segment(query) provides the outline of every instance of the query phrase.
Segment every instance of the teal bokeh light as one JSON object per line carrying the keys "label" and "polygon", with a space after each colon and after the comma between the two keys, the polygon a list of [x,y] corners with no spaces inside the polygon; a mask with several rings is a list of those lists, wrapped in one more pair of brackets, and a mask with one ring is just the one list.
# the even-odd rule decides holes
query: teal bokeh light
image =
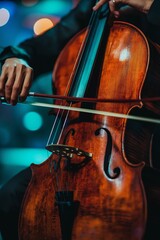
{"label": "teal bokeh light", "polygon": [[31,131],[36,131],[41,128],[43,121],[41,115],[39,113],[35,112],[31,111],[33,112],[30,112],[26,113],[23,119],[23,123],[26,129],[30,130]]}
{"label": "teal bokeh light", "polygon": [[72,5],[71,1],[56,0],[52,1],[54,0],[44,0],[46,1],[42,1],[38,3],[35,7],[36,7],[36,11],[42,12],[48,14],[63,15],[69,11],[72,6]]}

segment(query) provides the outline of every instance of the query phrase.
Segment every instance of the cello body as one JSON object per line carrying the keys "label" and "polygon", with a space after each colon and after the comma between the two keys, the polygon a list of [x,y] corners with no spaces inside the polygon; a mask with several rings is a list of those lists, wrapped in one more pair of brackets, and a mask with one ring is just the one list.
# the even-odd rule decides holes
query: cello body
{"label": "cello body", "polygon": [[[152,136],[151,128],[142,138],[143,143],[142,148],[130,135],[127,130],[132,127],[128,127],[128,120],[124,118],[108,117],[94,114],[70,112],[66,125],[58,143],[59,147],[51,155],[46,161],[39,165],[32,164],[32,178],[24,198],[19,224],[19,239],[22,240],[85,240],[128,240],[142,240],[145,232],[147,217],[147,207],[146,196],[141,175],[144,165],[149,163],[149,156],[146,160],[146,148],[150,147]],[[100,98],[140,99],[142,90],[147,73],[149,64],[149,46],[143,34],[135,27],[130,24],[122,22],[115,22],[111,28],[108,40],[105,47],[101,69],[101,74],[96,70],[90,81],[89,96],[93,95]],[[75,63],[86,29],[73,38],[60,54],[56,64],[53,77],[55,86],[59,95],[63,94],[71,74],[74,70],[73,65]],[[96,110],[127,114],[128,115],[135,109],[142,110],[142,103],[127,103],[123,104],[107,103],[98,103],[93,105]],[[74,106],[82,106],[82,103],[73,103]],[[133,140],[133,146],[138,148],[133,150],[130,146],[132,145],[131,140]],[[102,60],[97,59],[97,62]]]}

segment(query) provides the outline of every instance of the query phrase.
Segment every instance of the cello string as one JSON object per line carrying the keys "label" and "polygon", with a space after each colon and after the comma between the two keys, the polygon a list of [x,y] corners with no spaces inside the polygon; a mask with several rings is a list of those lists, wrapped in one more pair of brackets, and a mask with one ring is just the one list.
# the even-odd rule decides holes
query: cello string
{"label": "cello string", "polygon": [[[86,31],[84,36],[83,41],[80,48],[78,55],[76,59],[76,61],[74,65],[73,70],[67,85],[66,90],[64,95],[66,95],[67,89],[69,89],[69,87],[70,83],[73,78],[73,72],[75,77],[76,75],[76,70],[74,69],[77,69],[80,63],[80,61],[82,58],[83,53],[86,45],[87,43],[87,36],[89,36],[89,34],[94,25],[93,23],[94,23],[96,18],[97,12],[93,12],[93,13],[90,20],[89,25],[90,27],[88,32]],[[65,127],[69,113],[70,112],[67,112],[65,118],[65,120],[63,116],[64,112],[65,111],[61,112],[60,111],[61,115],[59,118],[59,111],[56,117],[55,121],[53,125],[48,139],[47,144],[48,145],[50,141],[52,135],[55,130],[57,120],[58,121],[60,121],[60,117],[61,119],[63,118],[64,120],[63,127],[61,127],[61,133],[60,131],[59,136],[57,144],[60,142],[60,139],[62,135],[62,133]],[[31,96],[34,96],[34,93],[30,93]],[[59,104],[62,105],[62,104],[63,103]],[[71,107],[71,102],[70,105]],[[67,110],[69,111],[69,109]]]}
{"label": "cello string", "polygon": [[[70,108],[69,108],[66,114],[65,118],[63,122],[63,127],[62,125],[61,131],[59,135],[59,137],[57,143],[58,145],[60,142],[60,140],[63,132],[66,125],[67,119],[68,121],[68,116],[70,112]],[[70,106],[67,107],[71,107],[71,103]]]}
{"label": "cello string", "polygon": [[[70,84],[73,79],[73,74],[76,75],[76,70],[74,69],[77,69],[80,63],[80,61],[84,52],[85,46],[86,46],[88,37],[90,32],[91,32],[91,28],[90,27],[88,33],[86,30],[80,49],[74,65],[73,68],[73,69],[68,82],[67,85],[64,95],[65,96],[66,96],[69,89]],[[47,141],[47,143],[48,145],[51,139],[52,135],[54,136],[53,132],[55,131],[56,124],[62,120],[60,119],[64,119],[64,111],[62,111],[58,110],[58,112],[53,124],[52,128]],[[94,26],[93,22],[94,22],[96,18],[97,12],[93,12],[93,13],[90,20],[88,25],[90,26]],[[67,113],[65,118],[64,123],[66,123],[67,122],[67,118],[69,114],[70,113]],[[61,131],[60,136],[62,135],[62,130],[63,132],[64,127],[63,128]],[[31,96],[35,95],[33,94],[35,93],[30,93]],[[64,104],[62,103],[62,101],[60,105]],[[59,140],[60,142],[60,138],[59,136]],[[64,124],[62,125],[65,126]]]}
{"label": "cello string", "polygon": [[[52,126],[47,143],[47,146],[51,140],[53,143],[52,135],[54,136],[53,132],[55,132],[57,125],[61,124],[61,119],[63,123],[62,122],[61,132],[57,134],[59,134],[57,144],[59,144],[63,132],[66,125],[70,109],[67,109],[67,113],[64,109],[58,109],[58,112]],[[79,68],[80,63],[80,59],[81,61],[82,57],[87,40],[87,35],[91,30],[90,28],[88,32],[86,31],[84,36],[82,44],[81,44],[79,52],[74,65],[73,68],[73,69],[68,82],[67,85],[64,95],[67,95],[71,81],[75,80],[74,79],[73,77],[76,76],[76,70],[78,65]],[[68,183],[66,183],[63,190],[63,186],[60,186],[60,182],[62,182],[58,180],[61,179],[61,173],[62,175],[61,168],[59,168],[58,170],[58,174],[56,171],[55,176],[55,183],[57,191],[57,193],[60,199],[63,198],[63,202],[64,201],[68,200],[64,198],[68,197],[65,194],[65,193],[60,196],[61,194],[58,190],[65,191],[65,189],[67,194],[68,192]],[[91,25],[92,21],[93,22],[95,18],[94,16],[98,13],[93,13],[89,24]],[[64,102],[61,101],[60,105],[64,104]],[[67,176],[67,182],[69,178],[69,177],[70,176]],[[73,103],[70,103],[70,107],[72,104]],[[65,105],[69,104],[67,103],[65,103]],[[69,175],[68,171],[67,174],[67,175]],[[92,25],[93,27],[93,24]],[[73,75],[74,73],[74,76]]]}
{"label": "cello string", "polygon": [[[70,110],[70,108],[67,113],[65,112],[66,113],[65,120],[63,116],[64,114],[64,109],[62,112],[59,108],[58,111],[58,112],[52,127],[47,143],[48,144],[54,131],[58,121],[59,123],[61,120],[62,119],[64,119],[63,126],[62,126],[57,143],[57,145],[60,141],[63,131],[65,127]],[[70,85],[72,78],[73,80],[73,73],[74,73],[77,66],[78,64],[79,66],[79,59],[82,59],[82,54],[81,52],[83,52],[84,46],[86,43],[86,37],[88,33],[87,34],[87,30],[85,33],[86,36],[83,39],[83,41],[81,45],[79,53],[75,63],[66,88],[64,96],[65,95],[67,95],[67,88],[68,90]],[[53,178],[53,180],[55,183],[55,189],[57,189],[57,193],[59,197],[59,199],[62,199],[63,197],[63,202],[64,201],[68,200],[64,198],[68,197],[65,194],[65,193],[60,196],[62,194],[59,191],[59,189],[63,190],[62,188],[63,186],[60,186],[59,180],[61,179],[61,167],[60,169],[59,167],[58,172],[55,173],[55,181]],[[68,193],[69,185],[66,181],[66,184],[64,185],[64,191],[65,189],[67,194]],[[61,99],[61,105],[60,103],[61,107],[63,103]],[[93,21],[93,17],[91,18],[91,22]],[[69,179],[70,178],[67,178],[67,182]],[[70,103],[70,107],[71,105],[73,103]],[[65,106],[67,104],[66,102]],[[66,174],[69,175],[69,173]],[[93,16],[93,14],[91,15]],[[81,55],[79,54],[81,53]]]}
{"label": "cello string", "polygon": [[48,146],[53,132],[55,128],[56,124],[58,120],[58,117],[60,110],[58,110],[58,113],[57,113],[52,126],[51,129],[47,142],[46,146],[47,144]]}
{"label": "cello string", "polygon": [[[74,82],[76,78],[78,68],[80,67],[81,61],[84,53],[85,47],[86,49],[88,38],[89,40],[89,35],[91,31],[91,27],[92,28],[94,27],[94,23],[96,19],[97,13],[98,12],[93,12],[93,13],[90,20],[89,25],[90,26],[89,31],[87,31],[85,32],[85,36],[82,43],[77,57],[75,63],[73,67],[72,74],[71,72],[70,78],[68,82],[67,87],[67,89],[69,85],[72,80]],[[60,131],[59,137],[57,143],[58,145],[60,142],[60,140],[64,131],[68,118],[70,112],[70,108],[72,105],[72,103],[70,103],[67,110],[69,111],[67,112],[64,120],[63,125],[61,128],[61,133]],[[68,188],[69,190],[69,184],[66,182],[64,186],[64,190],[66,193],[62,194],[63,201],[67,201],[67,195],[65,194],[69,193]],[[66,174],[67,180],[68,182],[69,177],[69,173],[67,170]],[[86,58],[85,59],[84,57],[85,61],[83,59],[83,65],[85,64]],[[54,127],[52,130],[53,133],[54,129]],[[63,112],[64,114],[64,111]],[[58,118],[57,119],[58,121]]]}

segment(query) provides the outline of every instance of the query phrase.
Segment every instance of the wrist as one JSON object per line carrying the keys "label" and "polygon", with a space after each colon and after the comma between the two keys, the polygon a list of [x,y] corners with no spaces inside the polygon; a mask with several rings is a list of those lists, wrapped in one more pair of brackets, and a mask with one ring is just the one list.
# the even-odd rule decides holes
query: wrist
{"label": "wrist", "polygon": [[148,0],[148,2],[147,0],[144,8],[143,11],[144,13],[148,13],[154,1],[155,0]]}

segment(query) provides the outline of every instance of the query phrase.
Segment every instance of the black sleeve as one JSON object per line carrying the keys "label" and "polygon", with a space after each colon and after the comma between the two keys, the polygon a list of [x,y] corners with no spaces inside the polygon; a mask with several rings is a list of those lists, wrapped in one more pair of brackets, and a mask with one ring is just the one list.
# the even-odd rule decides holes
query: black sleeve
{"label": "black sleeve", "polygon": [[150,23],[156,25],[160,26],[160,0],[154,0],[153,4],[152,4],[150,9],[147,15],[147,18]]}
{"label": "black sleeve", "polygon": [[60,52],[68,41],[79,31],[85,27],[86,27],[91,15],[92,11],[92,7],[95,1],[93,0],[81,0],[77,7],[64,17],[61,20],[57,25],[43,34],[33,38],[28,39],[17,46],[10,46],[5,48],[0,55],[0,62],[3,62],[7,58],[16,57],[20,58],[25,59],[34,70],[36,76],[50,71],[52,70],[55,61]]}
{"label": "black sleeve", "polygon": [[152,4],[150,9],[147,15],[146,14],[146,18],[148,23],[148,29],[147,34],[148,32],[148,37],[154,42],[158,43],[160,46],[160,0],[154,0],[153,4]]}

